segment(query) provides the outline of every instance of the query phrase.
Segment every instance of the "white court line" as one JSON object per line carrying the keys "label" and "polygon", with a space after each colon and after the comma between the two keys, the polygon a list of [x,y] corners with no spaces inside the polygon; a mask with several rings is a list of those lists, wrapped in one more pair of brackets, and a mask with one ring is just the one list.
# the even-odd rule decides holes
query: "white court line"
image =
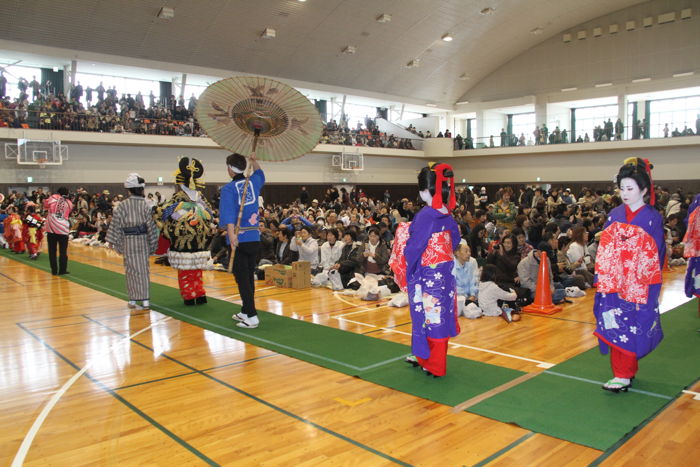
{"label": "white court line", "polygon": [[693,399],[696,400],[700,400],[700,393],[692,391],[687,390],[683,390],[682,393],[689,394],[694,396]]}
{"label": "white court line", "polygon": [[[234,297],[240,296],[241,295],[237,293],[227,297],[221,298],[221,300],[226,301]],[[265,287],[257,289],[255,289],[255,292],[274,288],[277,286],[268,286],[270,287]]]}
{"label": "white court line", "polygon": [[[538,367],[547,369],[556,365],[551,363],[550,363],[528,358],[496,351],[451,342],[450,346],[460,347],[482,352],[493,354],[515,359],[536,363]],[[355,324],[378,328],[386,332],[391,332],[410,336],[411,333],[383,327],[346,319],[342,317],[332,317],[340,321],[346,321]]]}
{"label": "white court line", "polygon": [[[208,329],[205,324],[212,327],[218,328],[227,332],[263,342],[300,353],[306,355],[315,357],[319,359],[327,361],[359,371],[364,371],[368,368],[373,368],[377,363],[371,365],[366,367],[358,367],[354,365],[339,361],[317,354],[299,349],[256,336],[253,334],[240,331],[203,320],[193,315],[189,315],[185,313],[169,308],[169,307],[152,303],[151,310],[158,312],[158,309],[166,310],[172,314],[182,317],[185,317],[193,321],[201,323],[199,326],[204,329]],[[70,280],[91,285],[94,290],[101,291],[108,290],[114,294],[126,297],[125,293],[73,276]],[[387,360],[385,363],[394,360]]]}
{"label": "white court line", "polygon": [[347,313],[342,314],[337,316],[338,318],[352,315],[365,312],[379,309],[384,308],[386,308],[390,305],[380,305],[382,306],[377,306],[370,308],[366,308],[359,310]]}
{"label": "white court line", "polygon": [[125,338],[109,347],[107,351],[88,361],[86,365],[65,383],[50,399],[34,422],[24,439],[12,463],[12,467],[18,467],[22,465],[31,446],[36,435],[47,417],[59,400],[68,390],[97,360],[110,354],[117,346],[128,342],[135,337],[147,331],[157,324],[160,324],[172,318],[168,317],[154,322],[147,327]]}

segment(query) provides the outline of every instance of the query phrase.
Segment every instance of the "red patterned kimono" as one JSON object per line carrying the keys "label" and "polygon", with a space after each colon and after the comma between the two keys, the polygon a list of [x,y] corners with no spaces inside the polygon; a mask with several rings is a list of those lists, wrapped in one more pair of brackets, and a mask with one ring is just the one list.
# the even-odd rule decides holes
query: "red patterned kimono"
{"label": "red patterned kimono", "polygon": [[42,240],[43,240],[43,232],[41,228],[44,220],[37,214],[27,214],[24,220],[22,234],[22,239],[26,246],[28,254],[34,259],[38,256]]}
{"label": "red patterned kimono", "polygon": [[14,213],[9,215],[4,221],[5,231],[5,237],[12,249],[16,253],[23,253],[25,250],[25,245],[22,234],[22,219],[18,214]]}
{"label": "red patterned kimono", "polygon": [[411,224],[401,224],[398,229],[390,262],[397,284],[408,293],[412,324],[412,351],[421,367],[436,376],[444,376],[446,372],[447,345],[450,337],[458,335],[460,331],[457,318],[456,295],[456,282],[453,272],[454,262],[453,251],[460,239],[458,226],[450,214],[444,214],[434,208],[426,206],[418,213]]}
{"label": "red patterned kimono", "polygon": [[597,292],[595,296],[594,311],[597,326],[594,333],[598,339],[601,352],[605,354],[612,348],[611,359],[614,376],[621,378],[632,378],[637,370],[637,361],[653,350],[663,338],[658,303],[662,280],[661,266],[665,251],[663,220],[658,212],[649,205],[645,205],[635,212],[623,205],[612,210],[609,214],[596,256],[596,274]]}

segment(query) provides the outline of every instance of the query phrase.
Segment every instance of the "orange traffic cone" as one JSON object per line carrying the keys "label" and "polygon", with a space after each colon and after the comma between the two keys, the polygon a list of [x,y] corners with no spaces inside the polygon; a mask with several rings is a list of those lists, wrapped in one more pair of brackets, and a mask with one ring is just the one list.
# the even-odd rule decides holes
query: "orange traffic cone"
{"label": "orange traffic cone", "polygon": [[668,258],[669,254],[667,249],[664,257],[664,261],[662,269],[662,272],[667,272],[672,271],[670,267],[669,268]]}
{"label": "orange traffic cone", "polygon": [[536,290],[535,299],[533,303],[522,308],[523,312],[550,315],[562,310],[562,308],[553,304],[550,286],[550,272],[549,261],[546,252],[540,252],[540,266]]}

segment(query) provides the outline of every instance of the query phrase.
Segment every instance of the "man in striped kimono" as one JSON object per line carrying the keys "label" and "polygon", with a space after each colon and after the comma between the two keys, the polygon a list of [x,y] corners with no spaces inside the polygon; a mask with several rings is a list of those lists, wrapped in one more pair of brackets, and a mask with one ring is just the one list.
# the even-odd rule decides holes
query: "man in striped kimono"
{"label": "man in striped kimono", "polygon": [[149,272],[149,256],[156,251],[158,239],[158,231],[153,219],[150,208],[147,204],[144,197],[145,180],[135,173],[130,173],[124,185],[130,193],[129,197],[118,205],[113,214],[113,218],[106,236],[106,241],[124,258],[125,272],[129,308],[136,308],[138,301],[142,302],[142,308],[147,310],[150,306],[149,287],[150,283]]}

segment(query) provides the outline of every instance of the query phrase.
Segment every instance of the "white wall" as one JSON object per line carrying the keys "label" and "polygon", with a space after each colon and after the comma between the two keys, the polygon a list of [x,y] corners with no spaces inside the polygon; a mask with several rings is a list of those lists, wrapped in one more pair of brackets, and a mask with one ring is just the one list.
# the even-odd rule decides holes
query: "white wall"
{"label": "white wall", "polygon": [[[224,183],[229,181],[225,168],[225,159],[229,152],[222,149],[190,147],[186,148],[105,144],[68,143],[69,159],[60,166],[48,166],[44,169],[34,166],[18,165],[15,160],[0,159],[0,183],[25,184],[27,176],[33,176],[34,184],[53,183],[121,183],[128,173],[136,171],[150,183],[155,183],[160,175],[166,183],[171,183],[180,156],[196,157],[202,161],[205,168],[205,180],[209,183]],[[410,158],[364,155],[365,170],[357,173],[337,170],[331,166],[331,154],[307,154],[297,160],[284,162],[262,162],[268,183],[334,183],[346,178],[349,183],[382,183],[397,184],[414,182],[416,173],[424,164],[422,157]]]}
{"label": "white wall", "polygon": [[[580,25],[565,31],[556,31],[554,35],[537,46],[518,56],[482,80],[459,99],[474,102],[495,100],[530,95],[550,93],[560,93],[561,89],[574,87],[596,91],[595,84],[611,82],[616,85],[644,77],[652,77],[652,83],[643,83],[646,91],[659,79],[670,79],[674,73],[696,71],[696,76],[685,86],[698,85],[700,66],[700,0],[655,0],[642,3]],[[676,13],[676,22],[658,25],[657,15],[672,11]],[[679,14],[682,8],[692,8],[693,18],[680,21]],[[642,28],[642,18],[653,16],[653,27]],[[628,20],[636,21],[636,30],[625,31],[625,25]],[[565,44],[561,36],[565,33],[572,33],[573,41]],[[576,40],[577,32],[583,30],[588,34],[585,40]],[[611,35],[608,28],[612,24],[617,24],[620,32]],[[603,33],[601,37],[593,37],[593,30],[601,26]]]}
{"label": "white wall", "polygon": [[[697,144],[689,146],[648,146],[627,144],[623,142],[553,145],[552,151],[546,153],[534,151],[535,147],[518,148],[518,153],[504,149],[481,150],[472,152],[491,155],[455,158],[449,162],[454,166],[457,179],[466,178],[470,184],[479,183],[524,183],[535,182],[539,176],[541,183],[571,181],[612,181],[624,159],[635,156],[649,159],[654,166],[653,178],[657,180],[697,180],[700,186],[700,164],[698,160],[698,150],[700,146],[700,137],[685,137],[695,139]],[[456,156],[471,151],[457,151]],[[578,146],[579,151],[570,151]]]}

